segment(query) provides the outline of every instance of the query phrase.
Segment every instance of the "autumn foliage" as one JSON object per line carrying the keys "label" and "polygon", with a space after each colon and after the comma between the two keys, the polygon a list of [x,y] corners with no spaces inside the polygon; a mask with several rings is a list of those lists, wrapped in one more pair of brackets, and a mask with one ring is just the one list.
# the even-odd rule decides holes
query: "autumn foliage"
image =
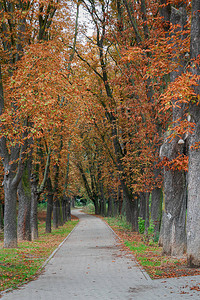
{"label": "autumn foliage", "polygon": [[[194,25],[194,16],[192,12],[196,7],[195,1],[150,0],[132,1],[87,1],[79,3],[58,1],[5,1],[0,7],[2,20],[0,57],[1,67],[1,155],[3,159],[5,172],[4,185],[5,191],[9,190],[14,182],[16,196],[18,185],[27,167],[27,161],[31,160],[31,170],[30,174],[34,174],[36,203],[43,192],[48,199],[50,218],[53,211],[57,214],[55,224],[62,223],[60,207],[66,207],[66,197],[73,197],[80,193],[86,198],[94,203],[96,213],[111,214],[125,213],[134,230],[138,230],[138,216],[144,219],[147,228],[151,218],[156,225],[156,231],[160,232],[161,216],[160,208],[163,207],[163,216],[174,216],[174,221],[178,212],[174,213],[168,190],[181,192],[181,188],[169,187],[169,183],[180,177],[183,183],[187,179],[186,172],[190,173],[191,167],[188,163],[191,150],[199,152],[200,141],[196,136],[199,102],[199,53],[193,54],[191,35]],[[80,6],[85,11],[93,26],[91,34],[82,20],[78,26]],[[177,207],[186,209],[185,203],[179,205],[176,200]],[[177,244],[180,237],[173,237]],[[171,223],[164,228],[176,226]],[[162,203],[162,191],[165,195]],[[31,176],[28,181],[33,184]],[[173,253],[172,246],[168,252]],[[187,189],[187,183],[182,189]],[[194,142],[190,142],[195,135]]]}

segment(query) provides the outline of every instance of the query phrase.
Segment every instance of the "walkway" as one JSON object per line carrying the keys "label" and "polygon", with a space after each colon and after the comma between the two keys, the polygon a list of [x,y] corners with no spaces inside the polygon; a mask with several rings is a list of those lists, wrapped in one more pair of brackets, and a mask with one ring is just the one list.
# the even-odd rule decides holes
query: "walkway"
{"label": "walkway", "polygon": [[177,279],[157,280],[151,280],[147,274],[138,266],[133,257],[122,250],[115,235],[112,231],[101,219],[81,213],[78,209],[72,213],[81,219],[79,224],[55,255],[46,266],[44,271],[37,280],[33,281],[17,290],[3,295],[2,300],[40,300],[87,300],[108,300],[125,299],[129,300],[182,299],[191,299],[195,300],[200,299],[200,292],[193,290],[189,288],[200,283],[200,276],[190,277]]}

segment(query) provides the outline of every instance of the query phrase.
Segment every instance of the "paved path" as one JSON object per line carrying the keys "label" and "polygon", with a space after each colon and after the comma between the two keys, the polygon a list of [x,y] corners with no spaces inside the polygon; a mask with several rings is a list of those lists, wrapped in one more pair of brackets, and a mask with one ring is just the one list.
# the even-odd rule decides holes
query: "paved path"
{"label": "paved path", "polygon": [[101,219],[83,214],[78,209],[72,213],[79,217],[80,221],[78,225],[69,237],[45,267],[45,272],[40,275],[38,279],[27,284],[17,290],[3,295],[2,300],[64,300],[97,300],[117,300],[127,300],[184,299],[200,299],[200,292],[192,290],[189,288],[200,283],[200,276],[190,277],[177,279],[157,280],[151,280],[148,275],[139,268],[132,255],[128,254],[122,250],[115,235],[112,231]]}

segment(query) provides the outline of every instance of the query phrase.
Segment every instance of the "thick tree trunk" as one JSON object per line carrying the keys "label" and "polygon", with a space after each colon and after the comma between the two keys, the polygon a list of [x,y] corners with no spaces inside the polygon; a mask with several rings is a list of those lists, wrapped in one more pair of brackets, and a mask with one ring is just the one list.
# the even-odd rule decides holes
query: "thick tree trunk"
{"label": "thick tree trunk", "polygon": [[31,206],[31,185],[30,181],[31,173],[31,159],[28,159],[23,172],[22,178],[19,184],[18,189],[18,199],[19,203],[18,208],[18,219],[17,230],[18,240],[31,240],[30,218]]}
{"label": "thick tree trunk", "polygon": [[[164,174],[164,200],[162,220],[162,233],[163,253],[176,256],[182,255],[186,249],[186,230],[185,226],[186,222],[186,199],[187,195],[186,190],[186,179],[184,171],[174,170],[165,167]],[[167,157],[169,161],[175,159],[184,152],[184,147],[179,141],[180,138],[177,136],[171,141],[166,137],[165,141],[160,150],[160,155],[162,158]],[[182,31],[185,29],[187,17],[184,5],[184,4],[178,9],[171,7],[171,16],[170,20],[173,25],[177,26],[175,31]],[[172,83],[176,78],[184,72],[184,68],[185,62],[183,57],[176,57],[178,49],[176,44],[173,49],[175,53],[174,63],[179,64],[178,69],[170,73],[170,79]],[[173,107],[173,117],[172,115],[173,126],[178,124],[179,120],[184,119],[185,110],[183,105],[177,105],[176,100],[174,100]],[[174,42],[174,33],[171,33],[171,42]],[[185,33],[182,33],[182,39],[185,39]]]}
{"label": "thick tree trunk", "polygon": [[145,193],[141,193],[140,195],[139,204],[139,217],[143,219],[144,220],[146,220],[146,200]]}
{"label": "thick tree trunk", "polygon": [[[162,229],[162,233],[163,253],[176,256],[181,255],[185,252],[186,248],[186,199],[187,195],[186,190],[186,177],[184,171],[172,170],[165,167],[164,174],[164,198],[163,202]],[[174,138],[171,143],[167,142],[165,146],[163,144],[161,152],[163,156],[169,157],[171,159],[176,158],[179,151],[181,152],[181,149],[179,150],[182,146],[178,145],[178,138]]]}
{"label": "thick tree trunk", "polygon": [[200,108],[199,111],[199,120],[196,125],[195,131],[189,140],[190,145],[189,156],[189,163],[188,186],[188,198],[187,221],[187,255],[188,265],[191,267],[200,267],[200,215],[199,217],[200,209],[200,148],[196,149],[196,150],[191,148],[195,143],[200,141]]}
{"label": "thick tree trunk", "polygon": [[18,217],[17,232],[18,240],[31,240],[30,220],[31,202],[31,188],[32,187],[28,186],[25,187],[23,181],[22,183],[22,179],[18,187],[18,198],[19,202],[18,209]]}
{"label": "thick tree trunk", "polygon": [[[24,151],[26,147],[26,143],[25,142],[22,148],[21,147],[21,152],[20,156],[18,155],[19,151],[19,147],[17,146],[11,150],[11,154],[10,157],[7,151],[5,143],[4,145],[4,149],[6,153],[4,160],[4,169],[5,171],[3,184],[4,188],[4,196],[5,194],[4,203],[4,248],[13,248],[17,246],[17,216],[16,212],[17,210],[16,206],[17,202],[17,187],[21,179],[23,171],[24,163],[23,165],[24,155]],[[19,159],[18,166],[15,162],[18,156]]]}
{"label": "thick tree trunk", "polygon": [[17,215],[16,211],[17,191],[17,187],[13,187],[9,179],[6,180],[6,182],[4,178],[4,190],[5,196],[4,217],[4,247],[7,248],[13,248],[17,247]]}
{"label": "thick tree trunk", "polygon": [[129,222],[132,226],[133,231],[137,232],[138,230],[138,223],[139,211],[138,206],[139,200],[138,195],[136,195],[133,200],[129,198],[127,199],[125,196],[126,202],[125,209],[127,222]]}
{"label": "thick tree trunk", "polygon": [[94,204],[95,210],[95,214],[98,215],[100,214],[100,209],[99,202],[97,197],[93,198],[92,200]]}
{"label": "thick tree trunk", "polygon": [[71,220],[71,201],[69,196],[68,198],[65,194],[63,197],[62,205],[63,219],[63,221],[64,223],[70,220]]}
{"label": "thick tree trunk", "polygon": [[61,203],[60,205],[60,201],[57,197],[56,200],[53,201],[53,226],[54,228],[58,228],[58,227],[63,225],[62,210]]}
{"label": "thick tree trunk", "polygon": [[145,226],[146,230],[148,229],[149,225],[149,193],[147,192],[142,192],[144,193],[140,193],[139,201],[138,206],[139,206],[138,211],[138,217],[141,217],[144,221],[145,219]]}
{"label": "thick tree trunk", "polygon": [[53,205],[53,226],[54,230],[56,228],[58,228],[59,224],[59,210],[60,212],[59,201],[57,197],[55,200],[54,198]]}
{"label": "thick tree trunk", "polygon": [[125,202],[125,213],[127,222],[131,224],[132,225],[132,229],[136,232],[138,231],[138,226],[139,208],[139,195],[137,194],[132,195],[131,191],[129,189],[123,179],[120,180],[123,193],[123,198]]}
{"label": "thick tree trunk", "polygon": [[155,227],[154,226],[155,237],[159,235],[161,221],[162,215],[162,206],[163,196],[162,189],[160,188],[154,188],[151,195],[151,218],[153,222]]}
{"label": "thick tree trunk", "polygon": [[71,219],[71,202],[70,198],[67,198],[66,209],[66,221],[70,221]]}
{"label": "thick tree trunk", "polygon": [[[200,109],[199,105],[200,85],[200,80],[195,88],[196,97],[190,107],[190,111],[191,121],[194,122],[195,126],[193,134],[189,137],[189,158],[188,181],[188,203],[187,226],[187,255],[188,265],[191,267],[200,267],[200,219],[199,215],[200,209],[200,146],[193,148],[200,140]],[[197,58],[200,54],[200,0],[192,0],[192,9],[191,32],[191,40],[190,51],[192,60]],[[199,76],[200,74],[200,65],[195,65],[192,61],[192,68],[191,66],[192,73]]]}

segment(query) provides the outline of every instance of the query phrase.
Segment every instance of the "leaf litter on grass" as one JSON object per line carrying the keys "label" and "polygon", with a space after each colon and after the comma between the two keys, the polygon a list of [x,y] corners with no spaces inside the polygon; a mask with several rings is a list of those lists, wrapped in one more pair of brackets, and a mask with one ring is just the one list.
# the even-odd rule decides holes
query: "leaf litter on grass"
{"label": "leaf litter on grass", "polygon": [[200,269],[192,268],[188,268],[187,265],[186,256],[181,257],[175,257],[167,256],[162,254],[162,247],[159,247],[157,243],[149,244],[143,240],[142,235],[132,231],[128,226],[124,226],[122,222],[115,218],[103,218],[108,224],[116,233],[119,236],[122,248],[129,252],[133,254],[138,262],[146,271],[152,279],[167,278],[186,276],[200,275]]}
{"label": "leaf litter on grass", "polygon": [[52,234],[45,234],[45,224],[42,212],[42,218],[39,214],[39,239],[35,241],[30,242],[26,241],[22,241],[18,243],[18,248],[11,249],[7,249],[3,248],[3,239],[0,240],[0,272],[1,276],[0,281],[0,291],[2,291],[11,288],[16,288],[20,285],[35,278],[39,270],[43,264],[50,255],[59,245],[63,240],[72,230],[74,228],[78,221],[76,218],[72,217],[72,221],[68,222],[62,227],[52,230]]}

